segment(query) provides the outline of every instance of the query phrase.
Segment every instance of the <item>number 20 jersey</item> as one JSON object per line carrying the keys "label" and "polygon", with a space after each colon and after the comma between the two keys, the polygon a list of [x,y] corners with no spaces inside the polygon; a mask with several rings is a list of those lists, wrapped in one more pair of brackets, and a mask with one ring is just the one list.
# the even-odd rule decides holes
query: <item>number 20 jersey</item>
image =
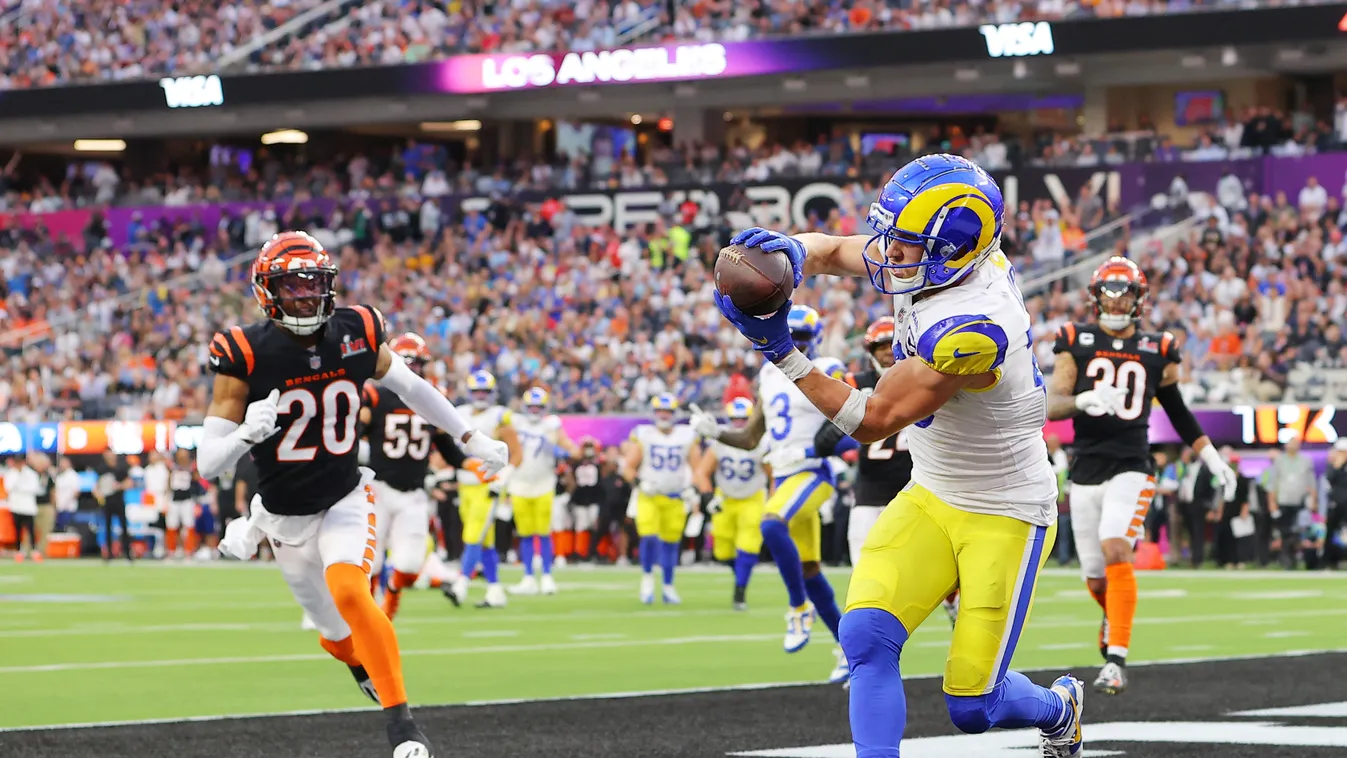
{"label": "number 20 jersey", "polygon": [[359,484],[357,425],[363,385],[374,376],[380,348],[386,337],[386,326],[381,313],[371,306],[338,307],[317,334],[319,340],[310,350],[298,342],[296,337],[271,321],[217,331],[210,344],[209,365],[214,372],[246,381],[249,403],[264,399],[274,390],[280,390],[276,434],[250,448],[258,473],[258,489],[266,509],[276,515],[308,515],[322,512],[353,491]]}
{"label": "number 20 jersey", "polygon": [[1069,478],[1073,483],[1087,485],[1104,483],[1119,473],[1130,471],[1150,472],[1153,468],[1148,436],[1150,412],[1166,366],[1182,360],[1173,334],[1137,331],[1128,339],[1112,337],[1096,324],[1067,324],[1059,329],[1053,352],[1071,354],[1078,369],[1073,394],[1080,394],[1102,384],[1117,386],[1123,393],[1122,406],[1115,415],[1091,416],[1082,412],[1074,416],[1074,454]]}

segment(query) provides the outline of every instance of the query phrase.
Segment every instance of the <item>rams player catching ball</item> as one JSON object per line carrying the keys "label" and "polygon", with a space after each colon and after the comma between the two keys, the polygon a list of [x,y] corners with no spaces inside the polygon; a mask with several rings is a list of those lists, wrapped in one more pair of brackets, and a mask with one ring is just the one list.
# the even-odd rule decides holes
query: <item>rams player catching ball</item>
{"label": "rams player catching ball", "polygon": [[885,371],[870,395],[824,374],[794,345],[788,323],[789,303],[769,318],[749,317],[718,291],[716,301],[723,314],[840,430],[866,445],[908,429],[913,465],[911,483],[888,505],[868,535],[850,583],[839,639],[851,668],[850,722],[858,758],[896,758],[907,717],[899,657],[910,634],[957,587],[961,592],[961,610],[954,628],[944,681],[948,712],[957,729],[976,734],[992,728],[1038,727],[1043,757],[1070,758],[1081,755],[1082,682],[1067,674],[1044,688],[1008,668],[1028,617],[1038,572],[1055,540],[1057,485],[1041,432],[1047,416],[1046,383],[1034,359],[1029,317],[1008,260],[999,249],[1005,206],[996,182],[978,166],[958,156],[934,155],[915,160],[898,171],[882,189],[867,218],[875,235],[787,234],[756,228],[738,233],[731,243],[788,255],[797,287],[804,275],[867,276],[882,293],[894,296],[896,364]]}

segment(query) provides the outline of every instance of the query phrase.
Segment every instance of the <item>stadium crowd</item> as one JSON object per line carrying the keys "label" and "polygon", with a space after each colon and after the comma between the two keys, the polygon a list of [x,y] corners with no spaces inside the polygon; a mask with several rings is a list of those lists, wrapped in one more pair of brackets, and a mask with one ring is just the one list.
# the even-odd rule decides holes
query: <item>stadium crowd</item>
{"label": "stadium crowd", "polygon": [[[1090,3],[1013,0],[988,4],[966,0],[893,3],[871,0],[790,0],[783,2],[584,0],[574,3],[546,0],[476,3],[417,0],[380,0],[364,3],[340,2],[248,59],[255,69],[333,68],[404,63],[468,53],[596,50],[634,42],[699,40],[728,41],[775,35],[855,33],[882,30],[905,30],[1078,17],[1113,17],[1260,5],[1264,0],[1168,1],[1108,0]],[[0,12],[0,90],[103,80],[122,80],[202,73],[223,55],[243,47],[323,3],[319,0],[252,0],[225,4],[191,1],[166,5],[145,0],[98,0],[76,3],[65,0],[16,0]]]}

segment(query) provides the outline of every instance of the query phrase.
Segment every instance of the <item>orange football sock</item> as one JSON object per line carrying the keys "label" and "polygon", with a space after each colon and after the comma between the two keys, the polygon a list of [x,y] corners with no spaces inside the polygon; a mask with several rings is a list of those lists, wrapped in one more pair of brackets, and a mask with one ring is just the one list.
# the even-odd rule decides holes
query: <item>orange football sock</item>
{"label": "orange football sock", "polygon": [[576,552],[579,557],[586,560],[590,556],[591,540],[591,534],[587,531],[581,531],[576,533]]}
{"label": "orange football sock", "polygon": [[320,644],[323,649],[339,661],[351,667],[355,667],[361,665],[355,653],[351,635],[339,641],[332,641],[320,636]]}
{"label": "orange football sock", "polygon": [[406,573],[395,570],[389,581],[383,602],[383,611],[390,620],[394,619],[400,605],[400,594],[401,590],[412,586],[419,575]]}
{"label": "orange football sock", "polygon": [[352,630],[353,649],[367,672],[384,708],[390,708],[405,704],[407,699],[396,635],[391,621],[374,601],[369,591],[368,577],[361,567],[351,564],[335,564],[326,568],[325,577],[328,588],[340,613]]}
{"label": "orange football sock", "polygon": [[1108,607],[1106,599],[1107,595],[1106,591],[1096,591],[1087,587],[1091,595],[1102,609],[1107,613]]}
{"label": "orange football sock", "polygon": [[1106,566],[1107,582],[1106,613],[1109,627],[1108,654],[1126,658],[1130,641],[1130,637],[1138,599],[1138,588],[1132,564],[1125,562]]}
{"label": "orange football sock", "polygon": [[165,529],[165,545],[167,552],[172,553],[175,551],[178,543],[178,536],[177,529]]}
{"label": "orange football sock", "polygon": [[182,540],[186,553],[195,553],[200,545],[200,541],[194,529],[188,528],[182,529]]}
{"label": "orange football sock", "polygon": [[553,532],[553,540],[555,548],[555,555],[565,557],[570,557],[574,551],[574,533],[570,531]]}

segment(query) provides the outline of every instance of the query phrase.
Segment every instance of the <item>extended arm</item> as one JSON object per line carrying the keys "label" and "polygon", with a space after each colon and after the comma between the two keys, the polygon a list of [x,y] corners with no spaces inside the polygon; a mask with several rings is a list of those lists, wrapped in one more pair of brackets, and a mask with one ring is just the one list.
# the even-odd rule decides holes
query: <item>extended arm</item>
{"label": "extended arm", "polygon": [[381,380],[385,386],[403,400],[411,410],[421,416],[432,425],[446,431],[455,441],[466,442],[474,435],[474,431],[452,403],[432,384],[414,373],[403,360],[397,358],[386,345],[381,344],[374,374],[375,378]]}
{"label": "extended arm", "polygon": [[852,276],[868,276],[864,257],[864,253],[871,237],[867,235],[837,236],[814,232],[795,235],[795,239],[803,243],[806,249],[804,272],[805,276],[823,275]]}
{"label": "extended arm", "polygon": [[[248,428],[242,425],[249,406],[247,399],[249,390],[247,382],[237,377],[217,373],[214,383],[212,398],[203,423],[202,438],[198,451],[198,468],[201,475],[209,479],[217,478],[234,464],[254,443],[248,439]],[[273,425],[275,417],[273,405],[271,418]]]}
{"label": "extended arm", "polygon": [[742,429],[733,430],[723,429],[716,439],[729,446],[744,450],[752,450],[756,448],[766,431],[766,424],[765,417],[761,404],[755,404],[753,413],[748,422]]}
{"label": "extended arm", "polygon": [[712,478],[718,462],[717,456],[712,451],[708,449],[693,469],[694,483],[700,493],[706,494],[715,491]]}
{"label": "extended arm", "polygon": [[863,444],[882,440],[897,433],[903,428],[931,415],[962,389],[978,384],[979,375],[962,375],[941,373],[920,360],[904,360],[886,371],[871,394],[867,396],[844,382],[827,376],[814,368],[795,383],[808,399],[843,432]]}
{"label": "extended arm", "polygon": [[642,461],[642,449],[640,444],[634,440],[629,442],[628,448],[624,456],[621,474],[622,478],[629,484],[635,484],[637,473]]}
{"label": "extended arm", "polygon": [[1077,367],[1074,357],[1068,352],[1062,352],[1057,355],[1049,385],[1048,402],[1048,419],[1053,420],[1067,419],[1079,412],[1074,394],[1077,378]]}

